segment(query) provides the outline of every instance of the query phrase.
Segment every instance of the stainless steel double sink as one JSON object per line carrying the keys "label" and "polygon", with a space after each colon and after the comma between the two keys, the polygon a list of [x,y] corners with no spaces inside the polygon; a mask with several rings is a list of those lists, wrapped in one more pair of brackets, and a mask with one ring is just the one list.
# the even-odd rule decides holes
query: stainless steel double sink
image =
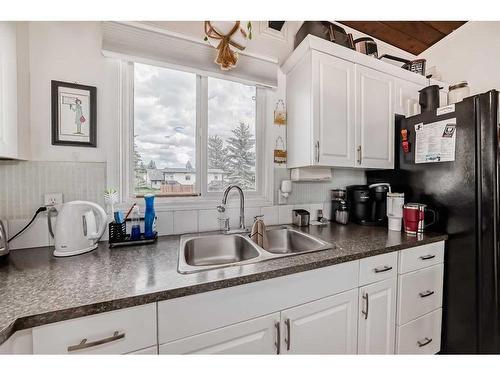
{"label": "stainless steel double sink", "polygon": [[323,241],[305,233],[286,227],[267,230],[268,248],[264,249],[253,242],[247,234],[233,234],[191,235],[181,236],[178,272],[183,273],[194,273],[217,268],[237,266],[259,262],[271,259],[329,249],[333,247],[330,243]]}

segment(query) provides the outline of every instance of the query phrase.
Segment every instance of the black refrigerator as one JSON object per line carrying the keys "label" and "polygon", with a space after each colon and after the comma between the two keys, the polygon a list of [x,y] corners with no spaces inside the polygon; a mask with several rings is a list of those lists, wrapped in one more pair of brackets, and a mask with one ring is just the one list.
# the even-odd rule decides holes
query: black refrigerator
{"label": "black refrigerator", "polygon": [[[395,130],[395,170],[366,171],[368,183],[387,182],[392,183],[392,191],[405,193],[405,202],[423,202],[438,212],[438,222],[425,230],[448,233],[449,237],[445,249],[443,311],[441,353],[500,353],[499,273],[499,161],[498,92],[494,90],[467,98],[455,105],[454,111],[438,116],[436,110],[407,118],[397,116]],[[415,163],[415,125],[428,124],[451,119],[456,119],[455,161]],[[403,152],[401,129],[408,129],[409,152]]]}

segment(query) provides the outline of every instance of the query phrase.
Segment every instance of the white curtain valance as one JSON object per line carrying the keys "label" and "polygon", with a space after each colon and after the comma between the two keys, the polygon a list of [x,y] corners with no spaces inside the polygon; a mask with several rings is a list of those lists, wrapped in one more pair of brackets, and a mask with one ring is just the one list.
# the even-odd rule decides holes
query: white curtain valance
{"label": "white curtain valance", "polygon": [[222,71],[214,62],[216,55],[216,50],[202,41],[196,41],[162,30],[131,22],[102,22],[102,49],[105,56],[115,57],[126,60],[135,61],[148,60],[161,62],[169,65],[183,67],[203,72],[210,76],[222,77],[270,87],[277,87],[278,62],[272,59],[240,53],[237,66],[229,71]]}

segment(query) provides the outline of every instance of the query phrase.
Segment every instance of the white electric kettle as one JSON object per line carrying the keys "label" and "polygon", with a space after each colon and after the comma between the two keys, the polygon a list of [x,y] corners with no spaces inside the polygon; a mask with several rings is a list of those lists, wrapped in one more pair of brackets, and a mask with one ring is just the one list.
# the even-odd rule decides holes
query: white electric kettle
{"label": "white electric kettle", "polygon": [[[107,215],[102,207],[92,202],[82,201],[73,201],[51,207],[48,211],[48,221],[49,231],[55,242],[55,249],[53,254],[60,257],[76,255],[90,251],[96,248],[99,240],[105,232],[107,221]],[[52,219],[55,213],[58,213],[54,232],[52,228]]]}

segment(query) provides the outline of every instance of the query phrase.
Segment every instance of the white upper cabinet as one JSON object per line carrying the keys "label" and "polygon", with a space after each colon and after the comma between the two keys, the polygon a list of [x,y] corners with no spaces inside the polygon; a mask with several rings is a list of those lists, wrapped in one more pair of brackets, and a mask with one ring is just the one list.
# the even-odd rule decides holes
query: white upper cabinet
{"label": "white upper cabinet", "polygon": [[310,35],[306,37],[281,67],[286,76],[287,96],[287,128],[288,168],[309,167],[321,166],[326,167],[338,167],[394,169],[394,132],[395,114],[413,115],[413,108],[418,106],[418,91],[429,84],[426,78],[395,66]]}
{"label": "white upper cabinet", "polygon": [[354,162],[354,113],[355,88],[354,83],[354,64],[313,50],[313,131],[314,147],[313,164],[325,166],[352,166]]}
{"label": "white upper cabinet", "polygon": [[393,107],[394,78],[390,76],[372,69],[357,65],[356,68],[356,86],[357,91],[356,104],[356,125],[357,166],[365,168],[378,168],[389,169],[394,167],[394,125],[395,117]]}
{"label": "white upper cabinet", "polygon": [[396,78],[395,81],[395,103],[394,112],[397,114],[402,115],[406,117],[414,115],[420,113],[419,96],[419,91],[425,86],[411,82]]}
{"label": "white upper cabinet", "polygon": [[16,22],[0,22],[0,158],[17,158],[18,152],[17,110],[17,39]]}

